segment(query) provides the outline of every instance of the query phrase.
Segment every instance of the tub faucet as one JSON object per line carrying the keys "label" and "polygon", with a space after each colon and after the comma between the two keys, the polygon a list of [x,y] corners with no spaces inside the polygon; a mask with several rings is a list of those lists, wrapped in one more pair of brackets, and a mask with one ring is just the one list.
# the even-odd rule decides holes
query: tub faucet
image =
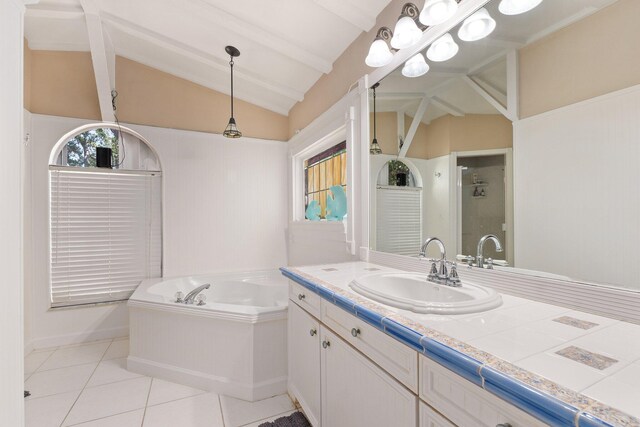
{"label": "tub faucet", "polygon": [[483,248],[484,244],[488,239],[494,242],[497,252],[502,252],[503,250],[502,246],[499,240],[494,234],[489,234],[482,237],[479,241],[477,247],[477,251],[476,262],[478,268],[484,268]]}
{"label": "tub faucet", "polygon": [[199,286],[191,291],[184,297],[183,302],[185,304],[193,304],[197,295],[206,289],[210,289],[210,284],[206,284]]}

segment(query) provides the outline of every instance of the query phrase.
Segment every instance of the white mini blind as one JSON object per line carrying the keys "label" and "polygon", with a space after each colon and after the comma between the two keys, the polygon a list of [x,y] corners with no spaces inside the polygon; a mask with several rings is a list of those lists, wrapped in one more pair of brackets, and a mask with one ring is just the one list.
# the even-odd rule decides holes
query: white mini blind
{"label": "white mini blind", "polygon": [[72,167],[50,166],[50,201],[51,263],[50,270],[52,307],[116,301],[128,299],[142,279],[161,277],[162,261],[161,172],[80,170]]}
{"label": "white mini blind", "polygon": [[421,244],[421,188],[413,187],[378,186],[376,193],[376,247],[378,251],[396,254],[416,256],[419,252]]}

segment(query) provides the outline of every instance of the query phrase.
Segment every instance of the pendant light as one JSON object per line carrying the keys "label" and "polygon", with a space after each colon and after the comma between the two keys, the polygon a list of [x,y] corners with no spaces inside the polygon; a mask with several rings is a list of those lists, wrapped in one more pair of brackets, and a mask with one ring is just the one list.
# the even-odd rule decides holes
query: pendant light
{"label": "pendant light", "polygon": [[390,63],[393,58],[393,54],[387,45],[386,40],[390,40],[392,36],[391,30],[387,27],[381,27],[378,31],[375,39],[371,46],[368,54],[365,60],[366,65],[373,67],[381,67]]}
{"label": "pendant light", "polygon": [[420,14],[419,19],[422,24],[429,26],[437,25],[451,18],[455,13],[458,7],[458,2],[455,0],[427,0],[421,13]]}
{"label": "pendant light", "polygon": [[419,77],[425,74],[429,71],[429,66],[426,62],[424,57],[422,53],[418,53],[408,60],[406,62],[402,70],[402,75],[406,77],[412,78]]}
{"label": "pendant light", "polygon": [[427,51],[427,58],[435,62],[441,62],[446,61],[454,57],[458,53],[459,47],[456,43],[451,35],[448,33],[438,39],[431,45]]}
{"label": "pendant light", "polygon": [[499,6],[499,10],[502,14],[507,15],[516,15],[524,13],[529,11],[538,6],[543,0],[501,0]]}
{"label": "pendant light", "polygon": [[458,36],[461,40],[470,42],[479,40],[487,36],[492,33],[496,26],[496,22],[490,15],[486,8],[481,8],[476,12],[464,21],[458,32]]}
{"label": "pendant light", "polygon": [[418,42],[421,38],[423,33],[416,23],[415,19],[418,15],[419,11],[416,5],[412,3],[407,3],[403,6],[401,14],[396,24],[391,41],[391,46],[396,49],[402,49],[407,48]]}
{"label": "pendant light", "polygon": [[227,126],[222,135],[228,138],[240,138],[243,134],[238,130],[234,116],[234,101],[233,80],[233,76],[234,58],[240,56],[240,51],[236,48],[232,46],[226,46],[225,49],[226,53],[230,55],[231,80],[231,116]]}
{"label": "pendant light", "polygon": [[377,155],[383,153],[377,141],[376,134],[376,90],[378,86],[379,88],[380,83],[377,83],[372,86],[373,92],[373,108],[374,112],[373,117],[373,138],[372,142],[370,146],[370,155]]}

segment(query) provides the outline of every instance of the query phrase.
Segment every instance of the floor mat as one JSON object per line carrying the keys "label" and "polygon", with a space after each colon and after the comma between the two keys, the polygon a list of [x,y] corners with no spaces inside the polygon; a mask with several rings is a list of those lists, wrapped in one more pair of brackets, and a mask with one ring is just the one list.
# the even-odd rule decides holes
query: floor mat
{"label": "floor mat", "polygon": [[265,422],[257,427],[311,427],[309,423],[305,417],[301,412],[296,412],[291,415],[279,418],[272,422]]}

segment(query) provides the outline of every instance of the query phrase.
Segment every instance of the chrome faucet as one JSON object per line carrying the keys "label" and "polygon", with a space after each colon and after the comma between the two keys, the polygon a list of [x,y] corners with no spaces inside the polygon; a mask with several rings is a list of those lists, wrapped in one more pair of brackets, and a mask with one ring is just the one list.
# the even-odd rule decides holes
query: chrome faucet
{"label": "chrome faucet", "polygon": [[[484,244],[488,239],[494,242],[497,252],[502,252],[503,250],[502,246],[499,240],[494,234],[489,234],[482,237],[479,241],[477,247],[476,263],[478,268],[484,268],[484,264],[483,249]],[[492,266],[492,263],[488,264]]]}
{"label": "chrome faucet", "polygon": [[185,304],[193,304],[197,295],[206,289],[210,289],[210,284],[206,284],[199,286],[187,294],[182,301]]}
{"label": "chrome faucet", "polygon": [[437,270],[435,260],[433,260],[428,277],[429,281],[434,283],[457,287],[460,286],[460,280],[458,276],[456,262],[452,263],[451,273],[449,274],[447,270],[446,250],[443,242],[439,238],[431,237],[426,239],[421,248],[419,256],[425,259],[427,248],[432,242],[436,243],[440,251],[440,266]]}

